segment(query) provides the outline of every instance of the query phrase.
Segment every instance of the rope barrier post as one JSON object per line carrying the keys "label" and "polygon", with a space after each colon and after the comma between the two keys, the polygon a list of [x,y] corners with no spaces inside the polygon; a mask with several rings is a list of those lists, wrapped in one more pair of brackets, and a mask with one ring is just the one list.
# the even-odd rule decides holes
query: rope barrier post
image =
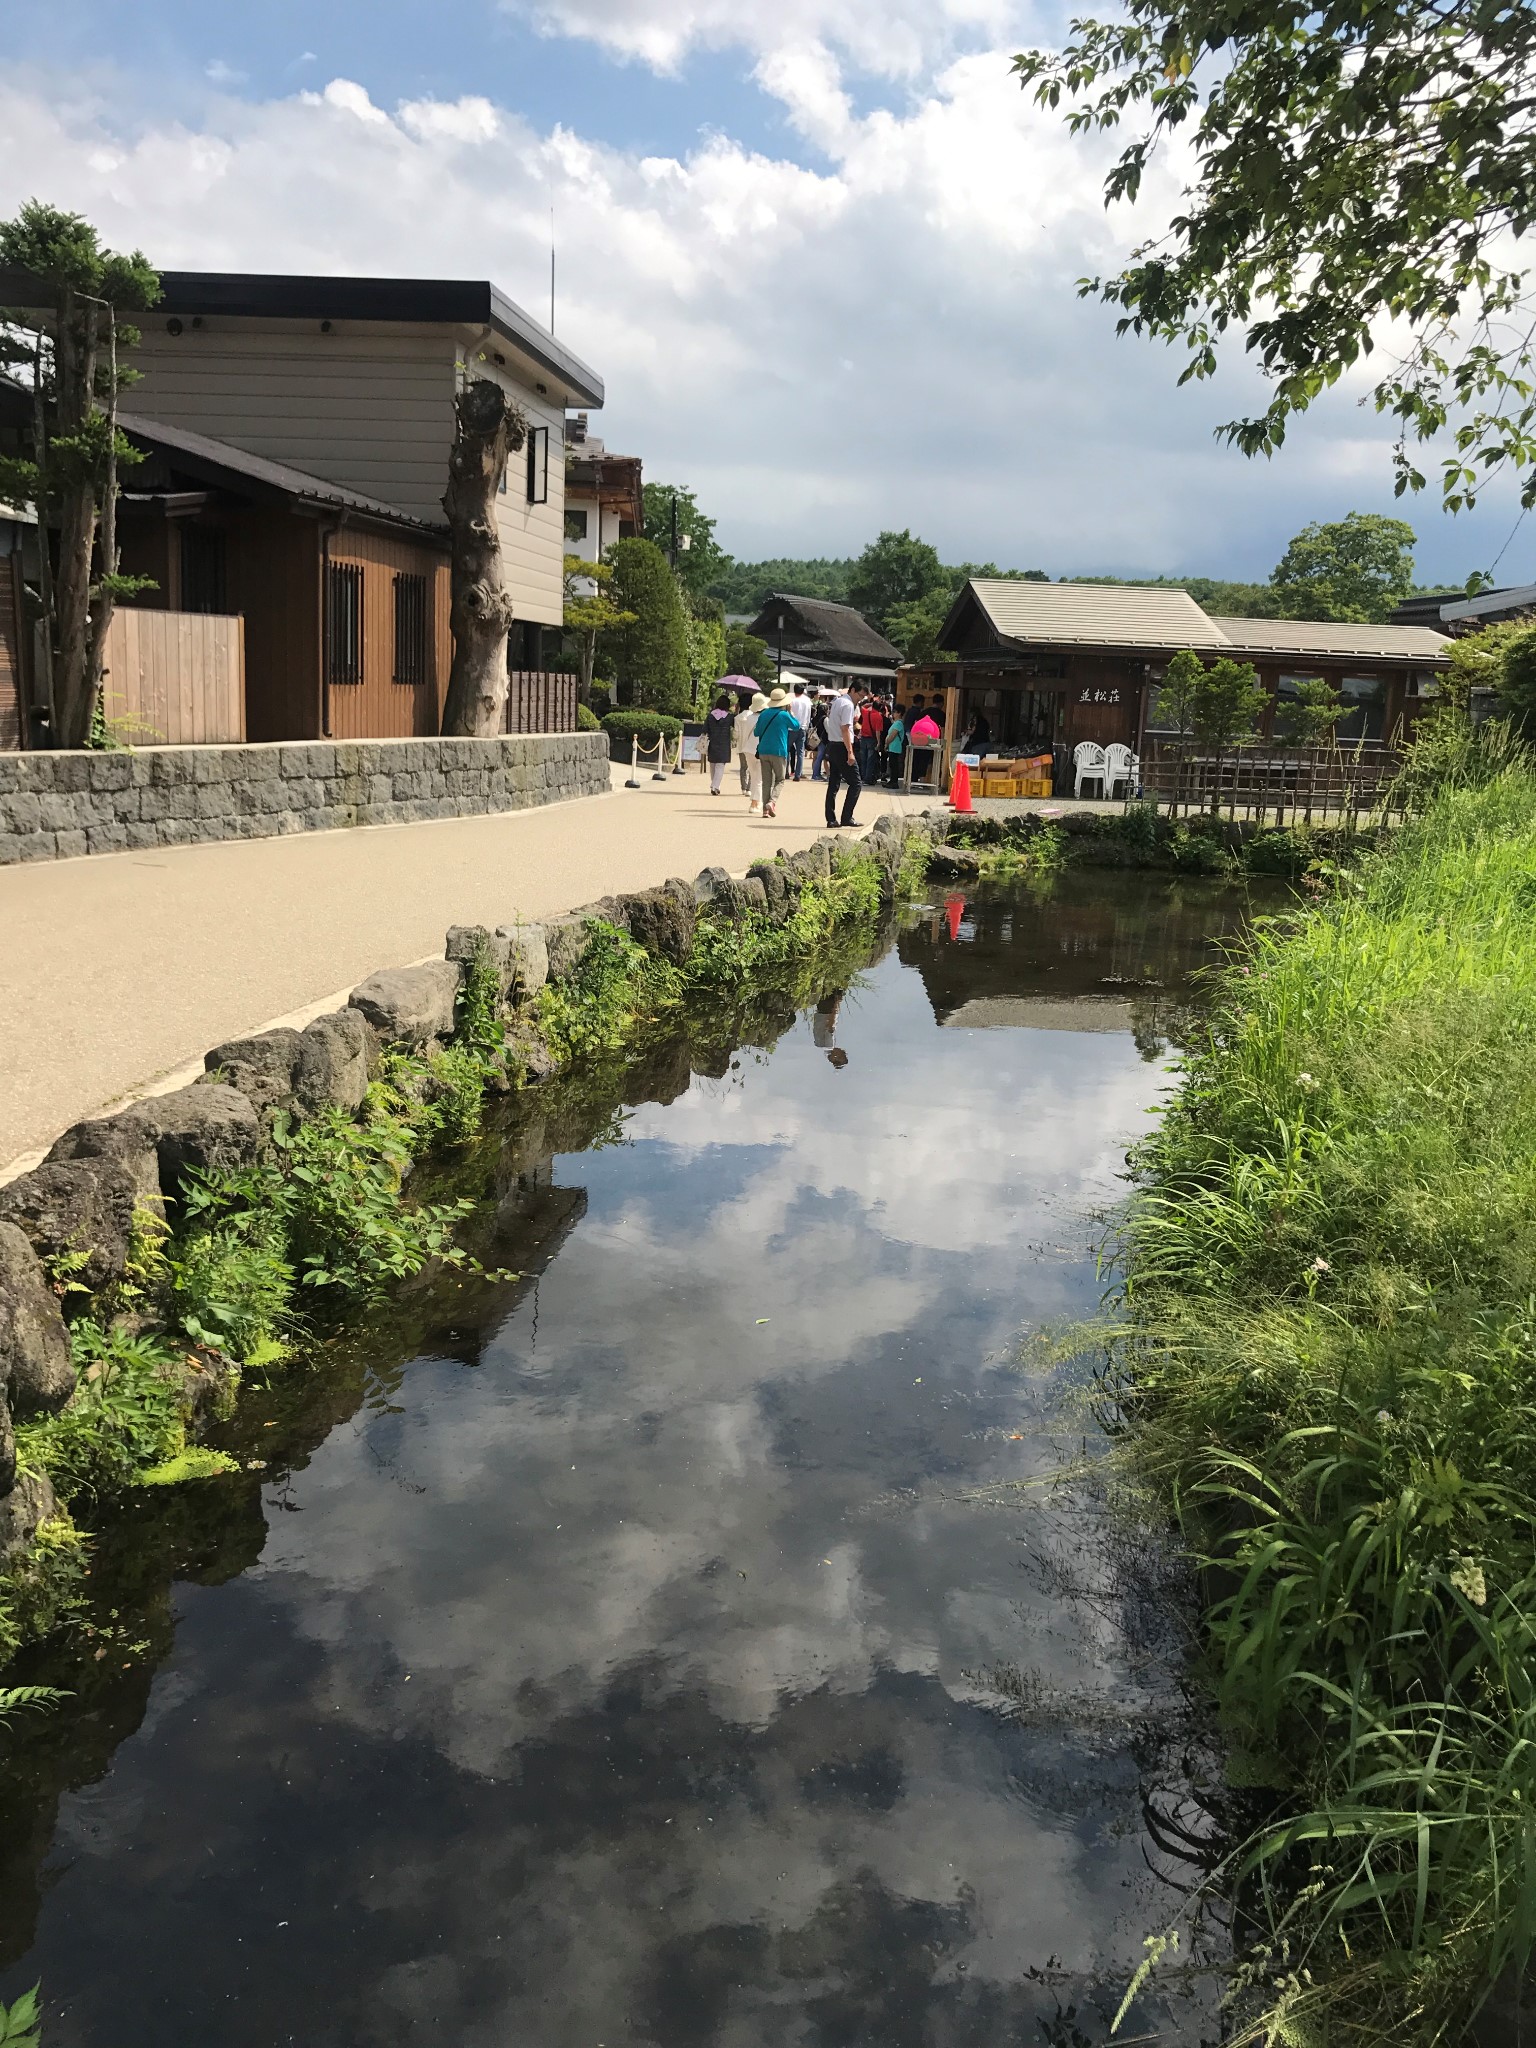
{"label": "rope barrier post", "polygon": [[673,776],[681,776],[685,775],[684,762],[684,737],[681,731],[678,736],[675,761],[672,771]]}
{"label": "rope barrier post", "polygon": [[631,774],[624,784],[626,788],[639,789],[641,785],[638,776],[638,734],[632,734]]}
{"label": "rope barrier post", "polygon": [[659,732],[655,747],[656,767],[653,771],[651,779],[655,781],[664,781],[666,777],[665,764],[666,738],[664,733]]}

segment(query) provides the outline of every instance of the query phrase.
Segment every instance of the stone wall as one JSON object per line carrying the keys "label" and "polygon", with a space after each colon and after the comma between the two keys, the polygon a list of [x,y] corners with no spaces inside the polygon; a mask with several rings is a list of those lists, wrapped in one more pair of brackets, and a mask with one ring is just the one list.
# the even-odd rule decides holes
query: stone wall
{"label": "stone wall", "polygon": [[141,751],[38,751],[0,754],[0,864],[118,851],[511,811],[609,789],[607,736],[597,732],[474,739],[437,738],[154,748]]}

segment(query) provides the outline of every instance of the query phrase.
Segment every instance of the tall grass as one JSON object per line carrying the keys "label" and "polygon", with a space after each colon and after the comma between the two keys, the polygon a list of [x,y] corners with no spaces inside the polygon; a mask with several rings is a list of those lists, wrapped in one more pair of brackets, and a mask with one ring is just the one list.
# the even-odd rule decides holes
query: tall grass
{"label": "tall grass", "polygon": [[1506,752],[1481,782],[1459,778],[1310,912],[1263,924],[1225,972],[1207,1041],[1189,1059],[1179,1099],[1133,1160],[1134,1193],[1118,1250],[1123,1327],[1111,1374],[1135,1460],[1162,1489],[1205,1570],[1208,1676],[1243,1780],[1271,1788],[1259,1823],[1223,1871],[1251,1940],[1234,2010],[1233,2040],[1317,2044],[1456,2042],[1499,1977],[1526,1968],[1536,1921],[1536,779],[1528,760]]}

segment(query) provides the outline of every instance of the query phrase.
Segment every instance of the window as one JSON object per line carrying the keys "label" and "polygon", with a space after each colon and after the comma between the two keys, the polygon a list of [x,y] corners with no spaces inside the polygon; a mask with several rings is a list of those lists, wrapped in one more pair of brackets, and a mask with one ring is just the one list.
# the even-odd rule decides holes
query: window
{"label": "window", "polygon": [[526,447],[527,467],[527,480],[526,495],[529,503],[542,504],[548,501],[549,427],[539,427],[529,430]]}
{"label": "window", "polygon": [[361,684],[363,677],[362,616],[363,568],[361,564],[333,563],[327,565],[325,601],[325,676],[328,684],[337,685]]}
{"label": "window", "polygon": [[565,536],[568,541],[583,541],[587,539],[589,530],[589,516],[587,508],[567,508],[564,520]]}
{"label": "window", "polygon": [[225,533],[219,528],[187,523],[180,529],[180,609],[186,612],[220,614],[228,612]]}
{"label": "window", "polygon": [[429,580],[425,575],[401,573],[394,576],[394,682],[410,686],[424,685],[433,681],[430,594]]}

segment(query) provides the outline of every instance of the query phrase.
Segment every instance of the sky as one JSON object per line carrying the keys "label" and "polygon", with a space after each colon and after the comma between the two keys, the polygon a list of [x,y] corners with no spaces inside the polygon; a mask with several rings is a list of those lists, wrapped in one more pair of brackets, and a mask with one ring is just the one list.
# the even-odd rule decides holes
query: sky
{"label": "sky", "polygon": [[114,246],[137,246],[162,267],[489,278],[547,323],[551,216],[557,250],[556,332],[605,379],[609,405],[593,429],[657,480],[690,485],[738,558],[855,554],[879,529],[911,527],[952,559],[1071,574],[1267,576],[1293,532],[1353,510],[1395,512],[1417,528],[1420,578],[1455,583],[1495,562],[1499,582],[1536,581],[1536,518],[1517,530],[1514,492],[1492,490],[1474,514],[1447,519],[1432,493],[1394,503],[1388,430],[1367,403],[1364,375],[1317,405],[1274,460],[1253,462],[1216,441],[1214,427],[1254,406],[1261,384],[1235,352],[1213,383],[1176,389],[1179,355],[1115,334],[1112,312],[1077,294],[1079,277],[1115,269],[1178,201],[1178,165],[1156,166],[1139,208],[1104,210],[1100,185],[1111,148],[1033,107],[1008,70],[1012,51],[1061,39],[1064,12],[1048,0],[456,0],[270,0],[242,10],[176,0],[53,0],[49,8],[6,9],[8,60],[0,81],[0,213],[33,195],[87,214]]}

